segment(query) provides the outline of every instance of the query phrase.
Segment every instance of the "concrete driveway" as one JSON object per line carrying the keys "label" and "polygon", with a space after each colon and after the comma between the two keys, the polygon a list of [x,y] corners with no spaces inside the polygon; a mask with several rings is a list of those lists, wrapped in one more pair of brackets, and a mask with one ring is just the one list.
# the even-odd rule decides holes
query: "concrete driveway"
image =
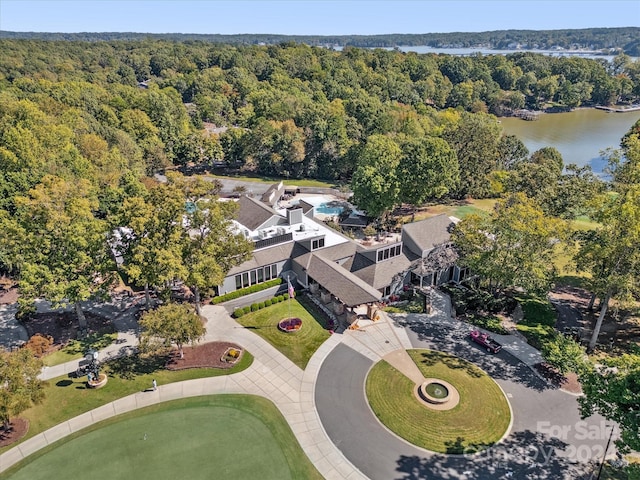
{"label": "concrete driveway", "polygon": [[448,455],[432,453],[409,444],[382,426],[371,411],[365,398],[364,383],[373,361],[344,344],[338,345],[325,360],[318,375],[315,392],[316,406],[322,423],[330,438],[353,464],[372,480],[408,479],[457,479],[470,480],[511,478],[524,479],[587,479],[601,458],[610,432],[602,417],[592,417],[585,421],[580,420],[576,397],[549,386],[526,365],[505,351],[493,356],[470,343],[463,332],[442,324],[431,324],[418,314],[394,320],[405,328],[414,347],[434,349],[454,354],[475,364],[487,371],[503,389],[513,409],[513,424],[510,433],[502,442],[476,456]]}

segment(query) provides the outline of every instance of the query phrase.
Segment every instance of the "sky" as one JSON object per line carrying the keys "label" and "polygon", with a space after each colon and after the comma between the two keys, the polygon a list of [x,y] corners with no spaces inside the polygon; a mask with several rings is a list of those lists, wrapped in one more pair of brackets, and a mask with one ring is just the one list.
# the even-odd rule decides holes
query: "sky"
{"label": "sky", "polygon": [[229,34],[260,33],[299,35],[329,35],[458,32],[475,32],[511,29],[541,30],[640,26],[640,0],[378,0],[187,0],[0,0],[0,30],[46,32],[113,32]]}

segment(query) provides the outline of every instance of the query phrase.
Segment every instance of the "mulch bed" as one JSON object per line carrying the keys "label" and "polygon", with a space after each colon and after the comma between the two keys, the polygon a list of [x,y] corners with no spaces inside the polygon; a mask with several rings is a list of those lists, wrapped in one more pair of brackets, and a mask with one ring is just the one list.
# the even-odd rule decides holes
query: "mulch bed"
{"label": "mulch bed", "polygon": [[8,432],[4,430],[4,428],[0,427],[0,448],[7,446],[13,443],[18,441],[25,436],[28,430],[29,426],[28,420],[21,418],[15,418],[11,420],[9,430]]}
{"label": "mulch bed", "polygon": [[5,304],[12,304],[17,302],[19,295],[17,287],[12,287],[5,289],[0,287],[0,305]]}
{"label": "mulch bed", "polygon": [[[66,311],[64,312],[55,312],[39,313],[31,315],[28,319],[22,322],[30,337],[37,333],[45,335],[52,335],[54,342],[54,349],[59,348],[67,344],[69,340],[77,338],[78,328],[78,321],[75,311]],[[89,312],[85,312],[88,328],[88,333],[100,332],[107,333],[111,333],[115,332],[115,328],[112,323],[111,320]]]}
{"label": "mulch bed", "polygon": [[563,375],[550,365],[545,363],[538,363],[534,367],[538,373],[553,385],[565,391],[576,394],[582,394],[582,389],[576,374],[572,372]]}
{"label": "mulch bed", "polygon": [[184,358],[181,359],[178,349],[172,351],[169,359],[165,367],[170,370],[179,370],[191,368],[213,368],[228,369],[236,365],[220,360],[226,349],[231,347],[242,350],[245,350],[236,344],[228,342],[210,342],[194,346],[184,347]]}

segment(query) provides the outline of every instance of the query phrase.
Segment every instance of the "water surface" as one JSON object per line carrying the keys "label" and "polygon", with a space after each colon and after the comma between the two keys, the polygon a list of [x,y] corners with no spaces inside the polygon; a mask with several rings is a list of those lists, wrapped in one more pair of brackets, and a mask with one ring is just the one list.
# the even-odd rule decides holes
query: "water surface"
{"label": "water surface", "polygon": [[601,157],[600,152],[608,148],[616,149],[620,147],[620,140],[640,118],[640,111],[620,113],[609,113],[605,111],[593,109],[578,109],[570,112],[560,113],[541,114],[538,121],[527,121],[512,117],[500,119],[505,133],[518,136],[528,148],[530,153],[545,147],[555,147],[562,155],[565,164],[590,165],[595,173],[601,174],[603,169],[607,165],[605,159]]}

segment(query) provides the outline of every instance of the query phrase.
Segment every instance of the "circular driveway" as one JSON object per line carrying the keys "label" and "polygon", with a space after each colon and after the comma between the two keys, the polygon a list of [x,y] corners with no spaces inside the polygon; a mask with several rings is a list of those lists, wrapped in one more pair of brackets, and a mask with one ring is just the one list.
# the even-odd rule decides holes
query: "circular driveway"
{"label": "circular driveway", "polygon": [[350,461],[372,480],[411,479],[466,479],[470,480],[510,478],[521,479],[587,479],[602,456],[610,431],[601,417],[592,417],[584,421],[580,420],[577,398],[547,385],[525,365],[505,351],[493,356],[470,343],[462,333],[447,326],[425,323],[417,315],[395,320],[403,323],[414,348],[427,348],[452,353],[481,367],[500,385],[510,402],[513,412],[513,425],[509,434],[502,442],[476,455],[447,455],[429,452],[409,444],[386,429],[377,419],[370,409],[365,396],[364,385],[367,373],[373,364],[371,360],[345,345],[339,344],[324,361],[317,379],[315,391],[316,406],[322,423],[329,437]]}

